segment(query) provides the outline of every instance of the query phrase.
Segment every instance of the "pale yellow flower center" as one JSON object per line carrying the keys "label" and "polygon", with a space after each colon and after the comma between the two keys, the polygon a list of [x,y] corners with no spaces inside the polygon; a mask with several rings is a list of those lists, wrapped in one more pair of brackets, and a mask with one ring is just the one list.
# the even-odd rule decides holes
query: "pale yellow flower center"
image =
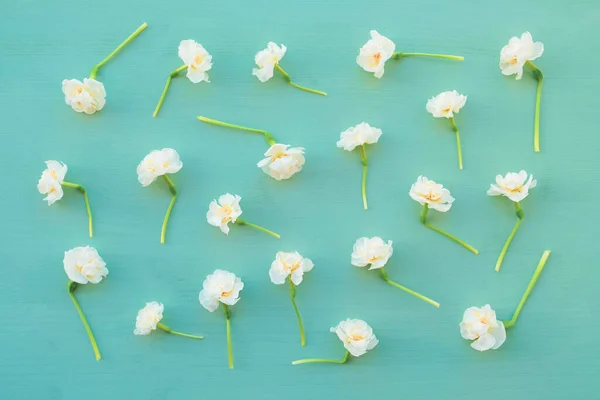
{"label": "pale yellow flower center", "polygon": [[282,260],[283,268],[284,270],[292,272],[296,271],[300,266],[302,264],[299,262],[295,264],[290,265],[283,261]]}
{"label": "pale yellow flower center", "polygon": [[512,188],[507,186],[503,185],[501,187],[508,192],[513,193],[518,193],[522,191],[524,185],[520,184]]}
{"label": "pale yellow flower center", "polygon": [[364,335],[360,334],[352,334],[350,335],[349,336],[349,340],[352,341],[358,341],[366,339],[366,337]]}
{"label": "pale yellow flower center", "polygon": [[512,65],[516,64],[518,60],[517,55],[515,55],[507,62]]}
{"label": "pale yellow flower center", "polygon": [[221,297],[227,298],[228,297],[232,295],[233,289],[232,290],[223,292],[221,293]]}
{"label": "pale yellow flower center", "polygon": [[428,200],[435,203],[440,202],[441,202],[442,199],[439,193],[434,192],[431,190],[427,193],[420,193],[421,196],[427,200]]}
{"label": "pale yellow flower center", "polygon": [[379,64],[381,60],[382,56],[381,52],[380,52],[373,54],[371,58],[371,62],[372,66],[375,66]]}
{"label": "pale yellow flower center", "polygon": [[280,152],[271,156],[270,161],[273,162],[284,157],[287,157],[289,154],[285,152]]}
{"label": "pale yellow flower center", "polygon": [[452,108],[452,107],[450,104],[449,106],[441,110],[442,113],[449,113]]}
{"label": "pale yellow flower center", "polygon": [[201,64],[204,60],[204,58],[200,55],[196,55],[193,60],[195,65]]}
{"label": "pale yellow flower center", "polygon": [[381,256],[375,256],[368,259],[369,264],[370,263],[373,263],[379,260],[380,258],[381,260]]}
{"label": "pale yellow flower center", "polygon": [[222,219],[222,223],[226,223],[232,221],[232,219],[231,215],[233,211],[230,205],[226,204],[221,206],[220,211],[222,214],[226,214],[225,215]]}

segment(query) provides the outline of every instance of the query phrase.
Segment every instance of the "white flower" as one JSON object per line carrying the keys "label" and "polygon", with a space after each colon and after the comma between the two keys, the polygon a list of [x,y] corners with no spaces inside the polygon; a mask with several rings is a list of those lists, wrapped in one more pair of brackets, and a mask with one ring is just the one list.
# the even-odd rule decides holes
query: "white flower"
{"label": "white flower", "polygon": [[460,327],[461,334],[464,339],[476,341],[471,343],[471,347],[479,351],[485,351],[491,349],[496,350],[506,341],[506,332],[505,327],[502,321],[498,321],[496,317],[495,311],[490,308],[490,305],[486,305],[480,308],[472,306],[465,311]]}
{"label": "white flower", "polygon": [[199,295],[199,300],[202,306],[210,312],[215,311],[218,307],[220,302],[226,305],[235,305],[239,300],[239,292],[243,289],[244,285],[240,278],[236,277],[233,273],[222,270],[215,270],[213,274],[207,276],[207,277],[203,283],[203,288]]}
{"label": "white flower", "polygon": [[286,279],[289,276],[294,285],[298,285],[302,282],[304,273],[313,269],[314,265],[311,260],[302,256],[297,252],[293,252],[289,253],[285,252],[277,252],[275,260],[273,262],[269,271],[270,280],[275,284],[284,284]]}
{"label": "white flower", "polygon": [[50,160],[45,162],[47,166],[47,169],[43,171],[37,186],[39,193],[48,195],[43,200],[47,201],[49,206],[62,198],[63,194],[62,184],[68,169],[66,165],[58,161]]}
{"label": "white flower", "polygon": [[378,340],[374,334],[372,328],[364,321],[357,319],[346,319],[345,321],[341,321],[336,327],[332,327],[329,331],[336,333],[339,339],[343,342],[344,346],[353,356],[358,357],[373,349],[378,344]]}
{"label": "white flower", "polygon": [[455,199],[451,195],[449,190],[444,188],[443,185],[439,184],[432,180],[428,180],[425,176],[419,176],[416,183],[412,185],[409,193],[410,197],[421,204],[421,205],[428,204],[429,208],[442,212],[448,211],[451,207]]}
{"label": "white flower", "polygon": [[223,233],[228,234],[230,230],[228,223],[230,222],[235,223],[237,219],[242,213],[239,203],[242,198],[238,195],[234,195],[227,193],[228,194],[221,195],[218,200],[213,200],[209,205],[209,209],[206,215],[208,223],[219,228]]}
{"label": "white flower", "polygon": [[161,150],[154,150],[145,156],[137,168],[138,180],[143,186],[147,186],[154,182],[158,177],[167,174],[172,174],[177,172],[182,168],[183,164],[180,159],[179,154],[173,149],[169,148],[165,148]]}
{"label": "white flower", "polygon": [[136,335],[148,335],[154,330],[156,330],[158,324],[163,318],[164,305],[155,301],[146,303],[145,307],[140,310],[137,315],[136,322],[136,329],[132,332]]}
{"label": "white flower", "polygon": [[277,180],[288,179],[296,173],[301,171],[303,166],[305,163],[304,148],[299,147],[293,148],[289,148],[290,145],[278,144],[274,144],[263,154],[267,157],[263,159],[256,165],[260,168],[268,175]]}
{"label": "white flower", "polygon": [[194,83],[198,83],[204,81],[208,83],[209,79],[208,74],[205,72],[212,68],[212,56],[206,51],[202,45],[190,39],[181,41],[178,50],[178,54],[187,67],[187,73],[186,75],[189,80]]}
{"label": "white flower", "polygon": [[359,267],[364,267],[370,264],[369,270],[383,268],[393,253],[392,242],[390,239],[386,244],[382,238],[378,237],[369,238],[363,237],[357,240],[354,245],[351,260],[352,265]]}
{"label": "white flower", "polygon": [[436,96],[429,99],[426,105],[426,110],[436,118],[450,118],[454,117],[454,113],[458,113],[465,104],[468,96],[461,95],[455,90],[452,91],[446,91],[441,93]]}
{"label": "white flower", "polygon": [[97,111],[99,111],[104,107],[105,103],[106,92],[103,84],[95,79],[89,78],[84,78],[83,83],[77,79],[63,80],[62,85],[62,90],[65,96],[65,101],[67,105],[71,106],[74,111],[79,112],[84,112],[87,114],[93,114]]}
{"label": "white flower", "polygon": [[85,284],[90,283],[95,284],[99,283],[102,279],[108,275],[108,270],[105,263],[95,248],[88,246],[83,247],[77,247],[65,252],[63,262],[65,271],[71,281],[81,284]]}
{"label": "white flower", "polygon": [[348,129],[341,133],[340,139],[337,143],[337,147],[342,148],[347,151],[352,151],[356,147],[365,144],[370,144],[377,143],[382,134],[382,130],[371,126],[367,123],[363,122]]}
{"label": "white flower", "polygon": [[526,62],[534,60],[541,56],[544,50],[544,45],[540,42],[533,42],[532,36],[528,31],[522,34],[520,40],[517,36],[510,39],[508,44],[501,49],[499,66],[503,75],[512,75],[516,74],[516,79],[518,80],[522,78],[523,68]]}
{"label": "white flower", "polygon": [[361,66],[366,72],[374,72],[374,76],[377,78],[381,78],[384,73],[384,66],[386,61],[392,57],[395,51],[395,44],[389,39],[381,35],[375,30],[370,30],[371,39],[363,46],[362,46],[356,60],[359,66]]}
{"label": "white flower", "polygon": [[528,180],[528,175],[526,171],[522,170],[518,173],[507,173],[504,177],[501,175],[496,175],[496,185],[491,184],[487,194],[491,196],[495,196],[502,195],[515,202],[520,202],[528,196],[529,189],[533,188],[538,184],[531,174]]}
{"label": "white flower", "polygon": [[280,48],[275,42],[269,42],[266,49],[259,51],[255,56],[255,62],[259,68],[254,68],[252,74],[256,76],[263,83],[267,81],[273,77],[275,65],[283,58],[286,52],[286,46],[282,44]]}

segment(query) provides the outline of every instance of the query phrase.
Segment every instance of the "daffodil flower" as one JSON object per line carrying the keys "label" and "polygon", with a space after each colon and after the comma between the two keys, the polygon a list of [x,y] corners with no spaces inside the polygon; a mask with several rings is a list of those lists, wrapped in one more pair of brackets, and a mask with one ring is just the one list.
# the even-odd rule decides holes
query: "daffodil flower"
{"label": "daffodil flower", "polygon": [[505,243],[502,249],[496,264],[495,271],[499,272],[503,261],[510,245],[517,231],[521,224],[524,217],[524,213],[521,207],[520,202],[527,197],[529,193],[529,189],[536,187],[537,182],[532,175],[528,175],[526,171],[522,170],[518,173],[508,173],[504,176],[500,175],[496,175],[496,184],[491,184],[487,194],[491,196],[503,196],[508,198],[514,203],[517,219],[516,223]]}
{"label": "daffodil flower", "polygon": [[234,195],[227,193],[219,197],[218,202],[215,198],[209,205],[209,209],[206,215],[207,221],[211,226],[219,227],[222,232],[228,235],[230,231],[229,224],[230,222],[238,225],[251,227],[280,239],[280,235],[274,232],[255,224],[243,220],[238,217],[242,214],[242,210],[240,206],[241,197],[238,195]]}
{"label": "daffodil flower", "polygon": [[67,287],[69,295],[78,313],[90,340],[97,361],[101,360],[101,355],[93,333],[85,316],[74,294],[75,291],[79,285],[92,284],[100,283],[108,274],[108,270],[104,261],[95,249],[86,245],[85,247],[77,247],[65,252],[63,262],[64,269],[69,279]]}
{"label": "daffodil flower", "polygon": [[44,200],[48,202],[48,206],[63,198],[63,187],[73,188],[83,194],[88,216],[89,237],[93,237],[93,221],[91,209],[86,189],[81,185],[65,181],[65,178],[68,168],[64,163],[54,160],[45,161],[47,169],[43,171],[37,186],[40,193],[47,195]]}
{"label": "daffodil flower", "polygon": [[139,311],[136,318],[136,327],[133,332],[136,335],[144,336],[150,334],[158,328],[159,329],[165,332],[179,336],[195,339],[204,339],[203,336],[192,335],[174,331],[170,328],[161,322],[163,318],[164,304],[155,301],[146,303],[146,306]]}
{"label": "daffodil flower", "polygon": [[463,61],[465,57],[441,54],[421,53],[415,53],[399,52],[395,51],[395,43],[386,37],[381,35],[375,30],[370,31],[371,38],[365,45],[361,47],[356,60],[357,64],[366,71],[374,73],[374,76],[379,79],[383,76],[385,63],[390,59],[399,60],[406,57],[428,57]]}
{"label": "daffodil flower", "polygon": [[543,254],[533,275],[511,319],[502,321],[497,319],[495,311],[488,305],[481,307],[470,307],[465,312],[460,327],[461,336],[467,340],[472,340],[471,347],[479,351],[496,350],[506,341],[506,330],[514,327],[523,308],[545,266],[551,251],[546,249]]}
{"label": "daffodil flower", "polygon": [[145,187],[152,183],[160,177],[166,182],[172,195],[172,199],[170,203],[163,221],[161,232],[160,243],[164,245],[167,227],[171,213],[176,201],[178,193],[176,186],[168,175],[176,173],[182,168],[183,164],[178,153],[173,149],[169,148],[165,148],[161,150],[154,150],[145,156],[137,168],[138,181]]}
{"label": "daffodil flower", "polygon": [[63,80],[62,85],[62,90],[65,97],[65,101],[67,105],[71,106],[73,110],[80,113],[93,114],[103,108],[105,104],[106,92],[104,86],[100,81],[96,80],[99,70],[103,66],[143,31],[147,28],[147,23],[144,23],[135,31],[111,53],[103,60],[92,68],[89,78],[84,78],[83,82],[76,79]]}
{"label": "daffodil flower", "polygon": [[335,327],[330,328],[330,332],[335,333],[343,344],[346,351],[341,360],[331,359],[315,358],[298,360],[291,362],[294,365],[309,363],[325,363],[344,364],[349,360],[349,356],[359,357],[365,354],[376,346],[379,342],[374,334],[372,329],[365,321],[357,319],[348,319],[342,321]]}
{"label": "daffodil flower", "polygon": [[181,72],[187,70],[186,77],[193,83],[210,82],[207,71],[212,68],[212,57],[202,45],[191,39],[181,41],[178,50],[178,54],[184,64],[170,73],[168,77],[161,96],[153,114],[154,119],[157,116],[161,108],[173,78],[177,77]]}
{"label": "daffodil flower", "polygon": [[222,304],[226,320],[226,325],[228,352],[229,368],[233,369],[234,365],[231,338],[231,330],[230,321],[232,313],[230,307],[236,304],[240,300],[239,293],[244,287],[243,281],[234,274],[230,272],[222,270],[215,270],[212,274],[208,275],[203,284],[203,288],[199,294],[199,300],[201,304],[207,311],[212,312],[216,311],[221,303]]}
{"label": "daffodil flower", "polygon": [[418,202],[422,205],[422,209],[420,217],[420,221],[424,226],[441,234],[457,243],[477,255],[478,251],[470,245],[447,232],[431,225],[427,221],[427,215],[430,208],[440,212],[447,212],[451,207],[455,199],[451,196],[450,191],[434,181],[430,180],[423,176],[419,176],[416,182],[411,187],[409,194],[412,199]]}
{"label": "daffodil flower", "polygon": [[252,74],[258,78],[263,83],[271,79],[274,75],[274,70],[277,70],[290,85],[298,89],[323,96],[327,96],[327,93],[317,90],[308,88],[297,84],[292,81],[290,76],[279,64],[281,60],[284,56],[287,50],[285,45],[278,46],[275,42],[269,42],[266,48],[258,52],[255,56],[255,62],[258,68],[254,68]]}
{"label": "daffodil flower", "polygon": [[524,32],[520,38],[512,37],[507,45],[501,49],[499,66],[503,75],[516,75],[516,80],[521,80],[523,73],[523,69],[525,65],[531,69],[533,77],[536,79],[537,83],[534,124],[534,152],[540,152],[540,120],[541,98],[543,79],[543,75],[541,71],[532,61],[540,57],[544,51],[544,46],[542,42],[533,42],[532,35],[528,32]]}
{"label": "daffodil flower", "polygon": [[258,129],[232,124],[201,116],[196,119],[206,123],[215,125],[254,133],[263,135],[270,148],[264,154],[265,158],[261,159],[256,166],[272,178],[279,181],[291,178],[292,176],[301,171],[305,163],[304,148],[298,147],[293,148],[289,145],[277,143],[272,134],[264,130]]}
{"label": "daffodil flower", "polygon": [[360,146],[360,150],[361,162],[363,166],[362,185],[362,192],[363,206],[365,210],[368,209],[366,190],[366,184],[368,165],[368,160],[366,148],[367,144],[377,143],[382,134],[381,130],[371,126],[367,123],[363,122],[350,128],[341,133],[340,139],[337,143],[337,148],[342,148],[347,151],[353,151],[356,147]]}

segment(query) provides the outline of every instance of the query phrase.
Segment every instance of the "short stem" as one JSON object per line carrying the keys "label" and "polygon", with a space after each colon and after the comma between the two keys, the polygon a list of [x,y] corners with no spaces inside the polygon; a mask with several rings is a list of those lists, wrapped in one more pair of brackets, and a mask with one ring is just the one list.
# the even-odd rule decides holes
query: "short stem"
{"label": "short stem", "polygon": [[439,303],[428,298],[424,296],[397,283],[393,281],[388,277],[387,273],[384,268],[380,268],[379,271],[381,278],[389,284],[398,288],[424,301],[432,305],[437,308],[441,307]]}
{"label": "short stem", "polygon": [[327,96],[327,93],[317,90],[305,87],[292,82],[291,78],[288,73],[283,70],[279,64],[275,64],[275,69],[282,74],[285,80],[292,86],[298,89],[308,92],[324,96]]}
{"label": "short stem", "polygon": [[527,65],[531,68],[537,81],[536,100],[535,108],[534,129],[534,151],[539,153],[540,149],[540,117],[541,101],[541,97],[543,81],[543,75],[541,71],[531,61],[527,61]]}
{"label": "short stem", "polygon": [[228,123],[213,119],[201,116],[197,116],[197,119],[203,122],[219,126],[240,130],[256,133],[264,135],[266,140],[269,145],[274,145],[276,142],[272,134],[264,130]]}
{"label": "short stem", "polygon": [[144,23],[135,31],[123,42],[111,53],[103,60],[91,69],[90,78],[95,79],[97,75],[99,69],[105,64],[121,50],[134,39],[143,31],[147,28],[147,23]]}
{"label": "short stem", "polygon": [[301,343],[302,347],[306,345],[305,333],[302,319],[298,308],[295,300],[296,290],[295,284],[291,281],[291,277],[290,280],[290,297],[296,314],[300,331]]}
{"label": "short stem", "polygon": [[74,292],[77,287],[77,283],[73,281],[68,281],[68,291],[82,322],[87,333],[90,341],[97,361],[101,360],[101,355],[94,336],[92,331],[82,310],[77,300],[74,295]]}
{"label": "short stem", "polygon": [[155,118],[158,114],[161,108],[173,78],[178,75],[181,71],[183,71],[187,69],[187,65],[183,65],[170,73],[168,77],[162,93],[158,103],[153,114],[153,118]]}
{"label": "short stem", "polygon": [[463,170],[462,151],[460,137],[460,133],[458,128],[453,117],[449,119],[451,123],[453,131],[454,131],[456,135],[457,145],[458,159],[459,165],[459,169]]}
{"label": "short stem", "polygon": [[77,190],[83,194],[87,212],[88,216],[88,224],[89,234],[90,238],[93,237],[93,220],[92,213],[89,200],[86,189],[82,185],[76,184],[69,182],[63,181],[62,186],[73,188]]}
{"label": "short stem", "polygon": [[521,311],[524,306],[534,287],[546,264],[548,258],[551,252],[550,250],[546,250],[543,254],[533,275],[526,290],[521,299],[521,300],[516,309],[511,320],[507,321],[503,321],[505,328],[512,328],[516,323]]}
{"label": "short stem", "polygon": [[441,54],[421,53],[411,53],[399,52],[395,52],[391,57],[397,60],[398,60],[403,57],[427,57],[436,58],[447,59],[451,60],[464,61],[464,57],[460,56],[448,55]]}
{"label": "short stem", "polygon": [[227,344],[228,348],[228,356],[229,368],[232,369],[234,368],[234,364],[232,348],[231,337],[231,328],[230,324],[231,312],[228,305],[224,304],[223,303],[223,308],[226,319]]}
{"label": "short stem", "polygon": [[171,213],[176,201],[177,197],[177,190],[174,184],[167,174],[162,175],[162,176],[166,182],[172,195],[172,199],[167,210],[163,223],[161,231],[161,238],[160,240],[161,244],[165,244],[165,239],[167,226],[170,218]]}
{"label": "short stem", "polygon": [[479,253],[475,248],[447,232],[443,230],[433,226],[429,224],[425,224],[425,226],[432,230],[433,230],[443,235],[457,243],[462,246],[476,255],[480,254]]}
{"label": "short stem", "polygon": [[280,235],[272,231],[260,226],[248,222],[239,218],[237,218],[235,222],[237,225],[244,226],[248,226],[256,229],[275,237],[279,239]]}
{"label": "short stem", "polygon": [[368,208],[366,189],[366,185],[368,166],[368,160],[366,150],[366,145],[362,144],[360,148],[361,154],[361,161],[363,166],[362,185],[362,196],[364,209],[367,210]]}
{"label": "short stem", "polygon": [[348,360],[350,354],[347,350],[343,358],[339,360],[328,359],[318,358],[305,359],[297,360],[292,362],[292,365],[296,365],[308,363],[326,363],[345,364]]}
{"label": "short stem", "polygon": [[502,249],[496,264],[495,271],[499,272],[500,269],[506,254],[513,239],[516,233],[522,222],[524,215],[521,207],[519,203],[515,202],[515,206],[518,219],[514,227],[506,241]]}
{"label": "short stem", "polygon": [[192,335],[179,332],[171,330],[170,328],[162,323],[157,323],[157,327],[165,332],[176,335],[189,338],[201,340],[205,338],[202,336]]}

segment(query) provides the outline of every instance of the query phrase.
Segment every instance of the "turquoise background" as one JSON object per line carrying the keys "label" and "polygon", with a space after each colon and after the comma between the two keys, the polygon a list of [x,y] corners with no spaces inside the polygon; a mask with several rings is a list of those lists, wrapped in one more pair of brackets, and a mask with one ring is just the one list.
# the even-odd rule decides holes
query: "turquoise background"
{"label": "turquoise background", "polygon": [[[5,6],[0,21],[0,79],[1,147],[4,175],[0,207],[2,211],[0,289],[0,399],[189,399],[196,398],[291,399],[335,399],[396,398],[419,399],[593,399],[600,364],[598,338],[597,204],[600,193],[598,122],[600,3],[592,0],[475,2],[469,1],[400,2],[395,0],[162,2],[105,0],[101,2],[21,0]],[[458,326],[465,308],[490,303],[502,319],[511,316],[544,249],[553,249],[551,258],[515,329],[500,350],[478,354],[460,336]],[[542,108],[542,153],[532,153],[535,82],[527,75],[521,82],[499,74],[498,53],[510,37],[527,30],[547,48],[537,63],[546,76]],[[104,360],[96,362],[82,326],[67,295],[62,260],[64,250],[87,243],[98,249],[111,273],[100,285],[79,288],[77,295],[95,332]],[[261,137],[201,124],[196,114],[270,130],[279,142],[306,147],[307,162],[303,171],[288,181],[273,181],[254,166],[267,148]],[[150,28],[99,72],[108,93],[106,108],[92,116],[77,114],[64,104],[61,80],[86,77],[90,69],[145,20]],[[204,277],[218,267],[237,273],[246,283],[232,321],[235,370],[227,369],[224,315],[203,310],[197,299]],[[160,227],[170,196],[162,182],[143,189],[136,180],[136,166],[152,148],[175,147],[185,165],[173,178],[181,191],[164,246],[159,245]],[[499,275],[493,271],[496,258],[516,219],[509,200],[485,196],[495,174],[522,169],[534,174],[540,184],[523,203],[526,218]],[[476,256],[418,224],[419,205],[408,197],[409,187],[421,173],[446,185],[457,200],[449,214],[431,213],[431,222],[473,244],[482,254]],[[351,246],[359,236],[380,236],[394,241],[395,252],[387,267],[390,277],[442,303],[439,310],[382,282],[375,273],[350,266]],[[354,63],[358,50],[368,39],[372,28],[395,41],[398,50],[465,55],[465,62],[419,59],[390,62],[380,81]],[[342,357],[344,347],[328,329],[347,317],[366,319],[381,341],[374,351],[345,365],[290,365],[292,360],[308,357]],[[298,290],[297,301],[305,321],[308,344],[302,349],[287,288],[269,283],[269,266],[278,250],[300,252],[316,264]],[[68,190],[63,200],[49,208],[35,188],[46,159],[60,159],[69,165],[68,180],[87,185],[96,223],[96,237],[88,239],[82,196]],[[214,57],[209,84],[192,84],[184,78],[175,79],[158,119],[151,117],[168,73],[182,64],[176,54],[179,41],[190,37],[202,43]],[[359,155],[335,147],[340,132],[363,120],[383,130],[381,141],[369,148],[371,164],[368,186],[370,210],[361,209]],[[226,191],[242,195],[243,218],[282,233],[281,241],[246,227],[234,227],[228,238],[205,222],[208,202]],[[329,92],[326,98],[298,91],[277,78],[263,85],[251,75],[254,54],[270,40],[289,46],[282,65],[298,83]],[[470,97],[456,120],[462,132],[465,170],[458,171],[454,138],[446,122],[433,119],[424,109],[428,97],[453,88]],[[165,303],[165,323],[178,330],[207,335],[202,343],[157,332],[145,338],[132,335],[137,310],[152,299]]]}

